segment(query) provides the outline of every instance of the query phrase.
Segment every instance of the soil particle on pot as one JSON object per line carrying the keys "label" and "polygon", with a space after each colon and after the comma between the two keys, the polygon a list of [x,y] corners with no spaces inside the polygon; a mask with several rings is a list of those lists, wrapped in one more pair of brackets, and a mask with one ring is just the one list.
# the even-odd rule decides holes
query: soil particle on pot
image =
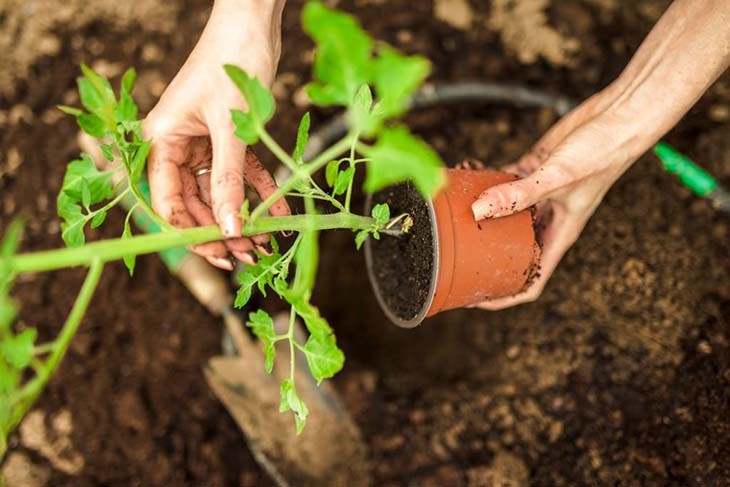
{"label": "soil particle on pot", "polygon": [[408,233],[396,238],[382,235],[380,240],[371,240],[373,271],[378,283],[379,292],[389,309],[397,316],[405,320],[413,319],[422,309],[428,298],[431,285],[433,266],[433,240],[432,227],[427,204],[409,182],[387,188],[373,196],[373,204],[388,203],[393,217],[407,212],[413,219],[414,225]]}

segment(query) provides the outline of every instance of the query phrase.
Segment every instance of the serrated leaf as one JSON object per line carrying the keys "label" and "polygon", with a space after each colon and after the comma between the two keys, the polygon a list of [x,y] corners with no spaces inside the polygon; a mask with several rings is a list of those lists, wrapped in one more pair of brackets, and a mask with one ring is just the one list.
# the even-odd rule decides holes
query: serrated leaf
{"label": "serrated leaf", "polygon": [[253,286],[256,284],[257,280],[256,276],[249,271],[251,266],[247,266],[245,271],[238,274],[238,280],[240,285],[237,291],[234,302],[234,306],[239,309],[244,307],[248,302],[252,296]]}
{"label": "serrated leaf", "polygon": [[151,141],[144,141],[139,145],[131,162],[129,170],[131,183],[135,184],[139,181],[145,167],[148,155],[151,148]]}
{"label": "serrated leaf", "polygon": [[265,369],[267,373],[271,373],[274,364],[275,354],[275,346],[276,334],[272,317],[265,311],[261,309],[249,314],[249,319],[246,326],[252,329],[255,336],[259,338],[264,346],[265,362]]}
{"label": "serrated leaf", "polygon": [[12,366],[19,370],[23,369],[29,365],[34,353],[34,344],[37,337],[37,331],[31,328],[13,336],[6,336],[0,344],[0,349],[5,360]]}
{"label": "serrated leaf", "polygon": [[[82,154],[80,158],[68,164],[62,187],[57,200],[58,215],[62,218],[62,237],[68,246],[75,246],[82,245],[85,240],[83,232],[83,227],[89,219],[82,211],[80,204],[87,202],[89,206],[105,201],[113,195],[113,188],[110,174],[99,172],[87,154]],[[88,187],[88,193],[84,199],[84,187]]]}
{"label": "serrated leaf", "polygon": [[316,46],[314,65],[314,77],[316,81],[308,85],[307,91],[312,102],[318,105],[336,105],[352,106],[357,89],[367,83],[371,75],[371,55],[373,43],[371,38],[360,26],[353,16],[329,8],[318,2],[309,2],[304,7],[302,17],[303,29],[314,39]]}
{"label": "serrated leaf", "polygon": [[244,70],[237,66],[228,64],[224,66],[226,72],[244,96],[247,106],[247,111],[235,109],[231,111],[234,124],[236,128],[235,134],[250,145],[258,142],[258,133],[271,118],[274,112],[275,102],[269,90],[264,87],[255,77],[250,77]]}
{"label": "serrated leaf", "polygon": [[361,230],[359,231],[358,231],[355,237],[356,249],[360,250],[363,244],[367,239],[369,234],[369,230]]}
{"label": "serrated leaf", "polygon": [[104,97],[96,88],[89,78],[83,77],[79,77],[77,80],[77,85],[82,105],[90,112],[93,114],[97,114],[103,112],[106,104]]}
{"label": "serrated leaf", "polygon": [[343,171],[339,172],[336,178],[335,182],[333,186],[333,191],[335,195],[344,194],[353,178],[355,171],[355,167],[349,167]]}
{"label": "serrated leaf", "polygon": [[320,314],[318,309],[306,300],[302,299],[293,303],[296,312],[304,321],[306,327],[310,335],[325,336],[332,334],[332,329],[324,318]]}
{"label": "serrated leaf", "polygon": [[292,156],[295,162],[302,164],[303,162],[302,158],[309,138],[310,120],[310,115],[308,111],[303,116],[300,122],[298,129],[295,148]]}
{"label": "serrated leaf", "polygon": [[137,74],[135,69],[132,67],[125,72],[122,78],[121,87],[121,92],[124,93],[131,94],[135,84]]}
{"label": "serrated leaf", "polygon": [[380,52],[374,63],[373,81],[377,93],[382,115],[388,117],[400,115],[405,111],[412,95],[420,86],[428,75],[431,68],[428,60],[419,56],[407,56],[390,47],[381,47]]}
{"label": "serrated leaf", "polygon": [[338,175],[340,162],[339,160],[334,160],[329,162],[326,166],[325,173],[325,178],[328,186],[333,187],[336,181]]}
{"label": "serrated leaf", "polygon": [[370,134],[373,132],[380,121],[376,118],[372,112],[372,106],[373,100],[372,93],[368,85],[364,83],[360,88],[355,96],[353,106],[349,113],[349,121],[352,128],[358,132],[364,134]]}
{"label": "serrated leaf", "polygon": [[[123,255],[123,261],[129,272],[132,277],[135,269],[136,259],[136,255]],[[131,238],[132,234],[129,221],[130,220],[129,215],[125,220],[124,228],[121,239]]]}
{"label": "serrated leaf", "polygon": [[77,108],[69,106],[63,105],[57,105],[57,108],[60,110],[64,113],[76,117],[82,114],[84,112],[83,111]]}
{"label": "serrated leaf", "polygon": [[286,379],[281,383],[280,390],[280,412],[293,411],[295,415],[295,422],[297,434],[300,434],[304,428],[309,411],[307,406],[299,397],[291,379]]}
{"label": "serrated leaf", "polygon": [[81,180],[81,201],[84,208],[88,209],[91,205],[91,191],[89,183],[87,179],[82,177]]}
{"label": "serrated leaf", "polygon": [[431,197],[444,183],[444,175],[443,164],[437,154],[423,141],[410,133],[406,127],[384,128],[380,137],[375,145],[363,151],[369,159],[364,189],[371,193],[390,185],[408,180],[412,181],[416,187],[424,197]]}
{"label": "serrated leaf", "polygon": [[106,132],[106,126],[103,120],[97,115],[89,113],[83,113],[77,117],[77,123],[84,132],[96,138],[101,138],[105,136]]}
{"label": "serrated leaf", "polygon": [[90,225],[92,229],[95,229],[101,226],[104,222],[107,216],[107,211],[103,210],[98,210],[100,211],[95,212]]}
{"label": "serrated leaf", "polygon": [[303,348],[310,371],[319,384],[324,379],[332,377],[341,370],[344,364],[344,354],[337,346],[335,336],[331,333],[326,335],[324,334],[310,335]]}
{"label": "serrated leaf", "polygon": [[381,227],[388,223],[390,219],[390,209],[387,203],[382,203],[374,206],[371,211],[371,216],[375,219],[377,226]]}
{"label": "serrated leaf", "polygon": [[108,161],[113,162],[115,159],[114,150],[115,144],[111,143],[107,144],[101,144],[100,147],[101,150],[103,155]]}
{"label": "serrated leaf", "polygon": [[130,95],[123,91],[120,95],[120,99],[114,110],[115,118],[116,122],[127,121],[133,121],[137,119],[138,112],[138,108]]}

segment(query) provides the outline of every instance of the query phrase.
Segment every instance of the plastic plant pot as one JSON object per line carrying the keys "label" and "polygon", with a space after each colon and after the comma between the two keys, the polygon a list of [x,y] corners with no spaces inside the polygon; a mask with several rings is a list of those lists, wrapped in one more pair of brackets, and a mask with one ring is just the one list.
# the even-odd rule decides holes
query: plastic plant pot
{"label": "plastic plant pot", "polygon": [[531,209],[505,217],[475,222],[470,206],[486,188],[515,179],[513,175],[489,169],[448,169],[446,187],[431,201],[423,200],[413,186],[406,183],[384,189],[368,199],[368,208],[374,204],[386,202],[390,205],[392,217],[405,212],[412,216],[414,224],[408,233],[399,237],[381,236],[380,240],[368,239],[365,245],[367,271],[378,302],[388,318],[397,325],[407,328],[415,327],[426,318],[442,311],[474,305],[485,300],[516,294],[528,287],[539,267],[540,248],[536,241]]}

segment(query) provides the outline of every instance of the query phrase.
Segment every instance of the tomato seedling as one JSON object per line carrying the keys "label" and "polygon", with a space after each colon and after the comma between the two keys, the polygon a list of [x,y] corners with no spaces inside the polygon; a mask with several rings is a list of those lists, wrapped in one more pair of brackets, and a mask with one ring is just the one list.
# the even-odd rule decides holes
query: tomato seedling
{"label": "tomato seedling", "polygon": [[[349,132],[310,161],[302,160],[310,128],[310,114],[303,115],[292,152],[288,152],[265,130],[275,111],[274,97],[258,80],[232,64],[222,67],[245,98],[247,108],[231,110],[236,135],[248,144],[263,143],[292,174],[272,195],[251,209],[248,200],[241,210],[244,236],[275,232],[296,232],[292,245],[283,250],[272,237],[272,255],[259,254],[257,264],[244,268],[234,305],[244,307],[256,288],[265,295],[269,289],[290,305],[290,323],[286,333],[277,334],[271,316],[263,309],[250,313],[247,325],[264,345],[266,371],[273,369],[276,342],[287,342],[291,353],[289,376],[281,384],[281,412],[293,411],[297,432],[303,429],[308,413],[307,405],[298,397],[295,380],[296,352],[303,353],[314,378],[319,382],[335,375],[343,366],[344,358],[331,327],[311,302],[318,262],[318,231],[342,228],[353,232],[358,249],[367,238],[406,231],[411,223],[407,215],[391,215],[387,205],[374,206],[371,215],[359,215],[350,211],[356,169],[364,163],[367,167],[364,189],[370,193],[397,182],[411,180],[424,196],[431,196],[443,182],[442,162],[430,147],[395,120],[406,110],[411,94],[419,87],[429,72],[429,62],[419,56],[406,56],[384,44],[376,44],[351,16],[326,7],[318,2],[307,3],[302,18],[305,30],[315,40],[314,80],[308,87],[308,94],[316,106],[343,106],[347,111]],[[116,165],[108,171],[98,171],[87,154],[69,163],[57,202],[63,238],[68,248],[25,254],[16,253],[21,234],[21,223],[15,222],[6,230],[0,253],[0,459],[6,448],[6,438],[37,398],[64,355],[88,305],[105,263],[122,258],[132,274],[137,255],[224,239],[216,225],[176,230],[154,212],[139,187],[152,141],[143,139],[137,107],[131,97],[136,75],[132,68],[125,73],[117,96],[108,80],[84,65],[78,87],[83,108],[59,107],[75,117],[81,129],[100,140],[103,156]],[[10,296],[10,287],[17,274],[55,270],[75,266],[89,267],[88,275],[57,338],[50,343],[36,344],[37,332],[29,327],[17,333],[14,324],[20,306]],[[136,203],[128,213],[120,238],[86,243],[84,228],[102,226],[109,211],[131,195]],[[303,199],[304,214],[280,217],[264,216],[271,205],[282,197]],[[160,233],[134,236],[129,222],[133,209],[140,208],[162,228]],[[293,335],[296,317],[301,318],[309,334],[302,343]],[[325,171],[326,190],[315,182],[315,173]],[[114,172],[125,175],[119,183],[112,183]]]}

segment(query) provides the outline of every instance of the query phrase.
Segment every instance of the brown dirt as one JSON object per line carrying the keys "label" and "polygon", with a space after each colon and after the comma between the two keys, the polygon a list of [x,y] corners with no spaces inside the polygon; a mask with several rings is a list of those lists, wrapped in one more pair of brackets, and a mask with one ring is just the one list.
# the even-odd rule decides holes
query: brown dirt
{"label": "brown dirt", "polygon": [[[375,485],[533,485],[718,486],[730,484],[730,221],[685,191],[648,156],[639,161],[610,192],[538,302],[496,314],[470,310],[446,313],[414,330],[402,330],[386,323],[369,291],[361,255],[355,252],[349,232],[327,235],[315,300],[336,328],[349,363],[335,383],[370,444]],[[130,280],[121,264],[108,267],[76,344],[38,405],[50,421],[66,409],[73,417],[70,441],[85,463],[79,474],[64,474],[45,457],[13,438],[14,464],[51,468],[50,485],[267,485],[229,417],[207,389],[201,367],[218,350],[220,325],[203,311],[154,257],[145,257]],[[180,7],[174,32],[169,35],[103,18],[80,27],[57,27],[60,52],[37,59],[14,95],[0,98],[0,228],[6,228],[10,214],[24,214],[29,222],[24,249],[54,248],[61,244],[53,203],[65,163],[76,151],[74,122],[58,119],[51,107],[60,102],[75,103],[71,91],[78,61],[105,59],[110,66],[135,63],[140,71],[143,107],[148,109],[189,50],[204,21],[208,2],[189,0]],[[433,19],[432,2],[340,1],[342,8],[356,9],[368,30],[408,51],[423,53],[435,62],[434,80],[492,79],[541,86],[575,97],[586,97],[610,81],[621,69],[667,1],[552,1],[546,11],[550,27],[581,44],[569,68],[555,68],[539,59],[525,65],[503,45],[498,33],[483,27],[490,7],[472,0],[474,27],[465,32]],[[472,106],[434,110],[412,115],[409,122],[450,161],[473,156],[496,165],[514,160],[555,120],[551,112]],[[730,76],[723,77],[667,138],[730,185]],[[309,45],[296,23],[301,2],[291,1],[285,16],[285,39],[277,93],[280,105],[272,130],[282,141],[293,140],[304,101],[299,88],[307,78],[310,59],[300,47]],[[15,289],[23,304],[23,322],[38,326],[46,337],[56,331],[82,279],[78,271],[26,277]],[[114,214],[103,234],[110,237],[122,221]],[[331,113],[314,111],[314,126]]]}

